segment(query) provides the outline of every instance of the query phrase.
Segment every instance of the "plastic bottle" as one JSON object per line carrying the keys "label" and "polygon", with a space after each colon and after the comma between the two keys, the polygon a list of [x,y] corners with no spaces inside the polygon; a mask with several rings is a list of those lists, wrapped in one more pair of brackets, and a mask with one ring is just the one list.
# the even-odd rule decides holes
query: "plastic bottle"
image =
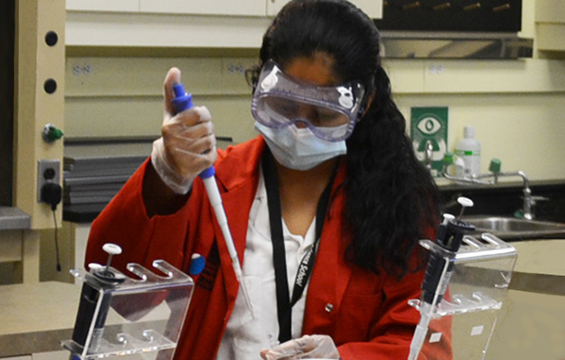
{"label": "plastic bottle", "polygon": [[464,161],[464,166],[462,170],[463,174],[456,174],[459,176],[463,176],[468,177],[480,174],[480,161],[481,145],[479,141],[475,139],[475,129],[471,126],[465,126],[464,131],[464,138],[457,142],[455,150],[455,154]]}

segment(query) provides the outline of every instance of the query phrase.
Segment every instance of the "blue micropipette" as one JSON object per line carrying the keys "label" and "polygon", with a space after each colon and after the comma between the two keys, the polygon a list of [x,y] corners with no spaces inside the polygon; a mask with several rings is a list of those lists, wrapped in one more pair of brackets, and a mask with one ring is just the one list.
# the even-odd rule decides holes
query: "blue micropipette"
{"label": "blue micropipette", "polygon": [[[211,166],[199,175],[203,182],[210,202],[214,210],[215,215],[222,232],[232,263],[233,268],[237,279],[239,283],[249,310],[253,317],[253,311],[248,293],[242,277],[242,271],[238,256],[228,224],[226,215],[223,206],[220,194],[215,178],[215,168]],[[192,98],[191,94],[187,94],[182,84],[173,85],[173,90],[175,94],[175,98],[171,102],[177,112],[181,112],[193,107]]]}

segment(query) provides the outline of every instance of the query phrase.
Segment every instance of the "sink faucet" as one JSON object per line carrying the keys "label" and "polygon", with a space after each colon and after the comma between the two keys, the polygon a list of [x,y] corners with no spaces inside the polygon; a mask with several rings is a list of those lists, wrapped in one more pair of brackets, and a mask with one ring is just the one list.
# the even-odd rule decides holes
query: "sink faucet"
{"label": "sink faucet", "polygon": [[533,204],[533,199],[531,190],[529,184],[529,180],[526,174],[522,171],[515,171],[517,172],[499,173],[498,176],[507,176],[505,177],[518,176],[523,179],[523,203],[522,214],[524,219],[530,220],[534,220],[534,215],[532,210]]}
{"label": "sink faucet", "polygon": [[433,144],[431,140],[427,140],[425,144],[424,153],[424,163],[427,169],[431,171],[432,167],[433,155],[434,147],[433,149]]}
{"label": "sink faucet", "polygon": [[492,159],[489,168],[490,174],[483,174],[463,176],[456,176],[449,174],[448,169],[449,165],[453,164],[453,154],[447,153],[444,159],[444,164],[443,173],[444,177],[450,180],[467,183],[487,185],[493,185],[498,183],[499,177],[520,177],[523,181],[523,206],[521,210],[523,218],[530,220],[534,220],[534,215],[532,210],[534,202],[534,198],[531,191],[529,179],[524,171],[506,172],[500,172],[501,164],[500,159]]}

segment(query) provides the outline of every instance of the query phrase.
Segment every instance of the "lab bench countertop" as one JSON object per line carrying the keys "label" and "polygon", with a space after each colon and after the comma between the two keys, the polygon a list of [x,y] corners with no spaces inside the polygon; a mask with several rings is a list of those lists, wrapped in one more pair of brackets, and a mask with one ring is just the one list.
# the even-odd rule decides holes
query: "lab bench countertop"
{"label": "lab bench countertop", "polygon": [[[55,282],[43,282],[32,284],[0,285],[0,357],[11,357],[51,351],[62,350],[61,342],[71,338],[80,296],[81,286],[67,283]],[[565,249],[565,239],[561,240],[536,240],[511,243],[518,249],[518,257],[510,289],[521,294],[546,294],[561,299],[565,294],[565,264],[562,260]]]}
{"label": "lab bench countertop", "polygon": [[510,290],[515,290],[543,294],[559,296],[565,296],[565,262],[562,261],[565,254],[565,239],[555,239],[553,240],[536,240],[517,242],[510,244],[516,248],[518,252],[518,256],[510,286]]}
{"label": "lab bench countertop", "polygon": [[0,286],[0,357],[19,356],[42,352],[62,350],[61,341],[70,339],[74,325],[80,295],[81,287],[73,284],[57,282],[45,282],[33,284],[21,284]]}

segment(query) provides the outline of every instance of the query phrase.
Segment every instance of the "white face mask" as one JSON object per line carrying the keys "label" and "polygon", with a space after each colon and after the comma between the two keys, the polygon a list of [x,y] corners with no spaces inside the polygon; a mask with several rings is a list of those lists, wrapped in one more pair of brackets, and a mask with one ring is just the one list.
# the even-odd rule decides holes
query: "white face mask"
{"label": "white face mask", "polygon": [[333,142],[323,140],[317,137],[307,128],[298,129],[293,125],[278,129],[272,129],[255,121],[255,129],[259,131],[263,136],[273,155],[278,162],[284,166],[296,170],[308,170],[316,166],[329,159],[345,154],[347,150],[345,140]]}

